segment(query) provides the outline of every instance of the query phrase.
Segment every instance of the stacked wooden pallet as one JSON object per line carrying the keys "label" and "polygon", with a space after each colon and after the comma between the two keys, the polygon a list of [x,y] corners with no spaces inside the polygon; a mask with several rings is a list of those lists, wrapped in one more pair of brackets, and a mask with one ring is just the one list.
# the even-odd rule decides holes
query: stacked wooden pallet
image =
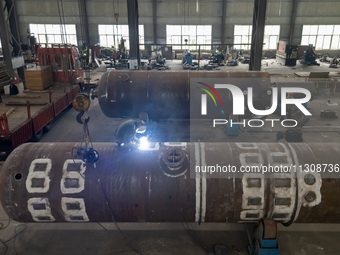
{"label": "stacked wooden pallet", "polygon": [[53,81],[52,70],[50,66],[36,66],[36,67],[29,69],[25,70],[26,87],[29,89],[34,90],[41,90],[45,89],[53,84]]}
{"label": "stacked wooden pallet", "polygon": [[11,81],[10,78],[9,73],[8,75],[7,67],[5,63],[6,62],[0,61],[0,87],[2,91],[3,86],[8,85],[9,85]]}

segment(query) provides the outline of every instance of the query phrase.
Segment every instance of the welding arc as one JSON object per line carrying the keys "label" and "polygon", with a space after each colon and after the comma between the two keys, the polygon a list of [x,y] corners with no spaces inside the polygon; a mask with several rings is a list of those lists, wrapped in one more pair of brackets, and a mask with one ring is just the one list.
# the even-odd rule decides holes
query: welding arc
{"label": "welding arc", "polygon": [[[220,97],[216,90],[211,86],[207,84],[200,82],[198,82],[198,83],[203,85],[207,87],[212,90],[219,100],[219,101],[222,107],[222,102]],[[216,103],[215,104],[216,106]]]}
{"label": "welding arc", "polygon": [[215,104],[216,107],[217,105],[216,100],[215,99],[211,93],[207,90],[203,88],[199,87],[196,87],[202,90],[208,94],[210,95],[210,96],[213,100]]}

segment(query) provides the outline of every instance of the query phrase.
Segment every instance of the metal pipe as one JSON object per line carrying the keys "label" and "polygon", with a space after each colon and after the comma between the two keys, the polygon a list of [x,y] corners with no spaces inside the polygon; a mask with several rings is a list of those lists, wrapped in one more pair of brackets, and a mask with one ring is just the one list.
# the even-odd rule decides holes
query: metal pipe
{"label": "metal pipe", "polygon": [[[253,87],[253,95],[254,107],[259,110],[269,108],[272,104],[272,86],[276,86],[280,89],[283,87],[298,87],[308,89],[314,98],[316,91],[313,82],[279,82],[272,84],[270,81],[269,74],[265,72],[230,72],[208,71],[193,72],[187,71],[166,71],[162,72],[148,71],[141,71],[137,72],[126,70],[120,70],[116,71],[112,70],[104,73],[99,83],[97,93],[102,112],[107,116],[113,118],[120,118],[125,117],[134,118],[139,116],[139,113],[144,112],[148,113],[149,118],[153,120],[175,118],[186,119],[190,118],[193,119],[202,117],[199,105],[201,101],[200,94],[195,93],[201,82],[206,83],[213,87],[215,83],[224,84],[231,84],[236,86],[241,89],[246,97],[248,87]],[[216,118],[227,118],[232,113],[233,107],[233,98],[227,89],[220,92],[222,109],[225,115],[217,115]],[[251,113],[247,109],[244,116],[239,118],[251,118]],[[209,113],[209,117],[214,116]]]}
{"label": "metal pipe", "polygon": [[[118,222],[241,222],[256,221],[263,218],[272,218],[279,222],[289,224],[293,222],[326,223],[340,223],[338,200],[340,193],[340,178],[332,178],[339,174],[339,161],[340,145],[320,143],[182,143],[158,143],[148,150],[119,147],[114,143],[95,143],[94,148],[99,152],[99,160],[95,164],[85,164],[81,159],[73,159],[71,149],[80,144],[68,143],[33,143],[22,145],[14,150],[6,160],[0,173],[0,197],[3,207],[12,219],[23,222],[112,222],[111,212]],[[265,175],[258,173],[234,173],[213,178],[207,173],[191,173],[190,168],[197,169],[197,166],[234,166],[239,169],[243,166],[300,166],[304,168],[326,164],[326,171],[301,172],[299,168],[291,173],[273,173]],[[333,166],[333,176],[327,174]]]}
{"label": "metal pipe", "polygon": [[[267,92],[271,89],[271,85],[268,73],[264,72],[234,72],[202,71],[198,72],[182,71],[167,71],[163,72],[147,71],[142,71],[137,72],[123,70],[125,71],[109,71],[104,73],[99,83],[97,93],[101,109],[106,116],[114,118],[127,117],[138,117],[140,112],[148,112],[150,119],[158,119],[181,118],[185,119],[190,118],[201,117],[199,106],[196,113],[194,107],[190,113],[190,88],[196,89],[198,81],[203,82],[209,81],[216,82],[230,83],[237,86],[243,90],[247,90],[247,87],[254,87],[254,106],[258,109],[264,109],[271,105],[271,96]],[[224,105],[223,109],[227,117],[231,112],[232,108],[232,99],[228,93],[223,93],[221,97]],[[196,103],[200,103],[200,98],[198,98]]]}

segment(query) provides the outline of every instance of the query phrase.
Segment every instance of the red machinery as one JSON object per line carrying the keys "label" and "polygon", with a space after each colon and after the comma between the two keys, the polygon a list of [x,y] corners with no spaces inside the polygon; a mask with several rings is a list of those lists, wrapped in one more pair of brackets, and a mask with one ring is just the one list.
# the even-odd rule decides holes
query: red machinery
{"label": "red machinery", "polygon": [[67,83],[77,83],[83,81],[83,73],[79,59],[79,55],[78,48],[74,46],[65,44],[65,45],[56,44],[52,44],[51,47],[38,45],[36,52],[37,57],[38,61],[38,65],[43,66],[50,65],[52,66],[53,74],[54,81],[57,81]]}

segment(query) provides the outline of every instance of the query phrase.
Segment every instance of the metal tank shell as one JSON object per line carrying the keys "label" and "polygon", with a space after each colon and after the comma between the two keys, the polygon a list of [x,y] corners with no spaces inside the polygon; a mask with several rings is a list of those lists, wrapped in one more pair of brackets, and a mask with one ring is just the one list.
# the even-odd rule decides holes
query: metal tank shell
{"label": "metal tank shell", "polygon": [[23,222],[112,222],[111,211],[117,222],[237,222],[257,221],[262,218],[272,218],[279,222],[289,224],[293,222],[340,223],[340,212],[338,204],[338,198],[340,194],[340,179],[328,177],[326,173],[310,172],[274,173],[266,177],[259,173],[248,173],[231,175],[227,178],[208,178],[207,173],[197,173],[190,177],[190,166],[231,165],[235,167],[261,165],[293,165],[316,164],[339,165],[340,144],[308,143],[157,143],[147,151],[134,148],[119,147],[114,143],[94,143],[94,148],[98,151],[100,159],[94,164],[88,164],[72,157],[72,148],[80,144],[68,143],[33,143],[22,145],[14,150],[3,165],[0,175],[0,196],[3,207],[12,219]]}
{"label": "metal tank shell", "polygon": [[[103,74],[99,82],[97,91],[100,107],[105,115],[112,118],[129,117],[138,117],[140,112],[147,112],[151,119],[183,118],[183,119],[200,117],[200,108],[197,106],[197,113],[195,110],[190,112],[190,81],[194,80],[199,81],[203,81],[217,79],[222,79],[227,83],[231,83],[238,87],[243,91],[247,91],[247,87],[253,87],[254,95],[254,106],[258,109],[264,109],[271,105],[271,96],[266,92],[271,89],[271,85],[268,72],[233,72],[201,71],[197,72],[187,71],[138,71],[112,70]],[[226,116],[230,115],[232,108],[232,100],[228,93],[224,93],[224,97],[221,95]],[[196,102],[201,102],[199,97]]]}

